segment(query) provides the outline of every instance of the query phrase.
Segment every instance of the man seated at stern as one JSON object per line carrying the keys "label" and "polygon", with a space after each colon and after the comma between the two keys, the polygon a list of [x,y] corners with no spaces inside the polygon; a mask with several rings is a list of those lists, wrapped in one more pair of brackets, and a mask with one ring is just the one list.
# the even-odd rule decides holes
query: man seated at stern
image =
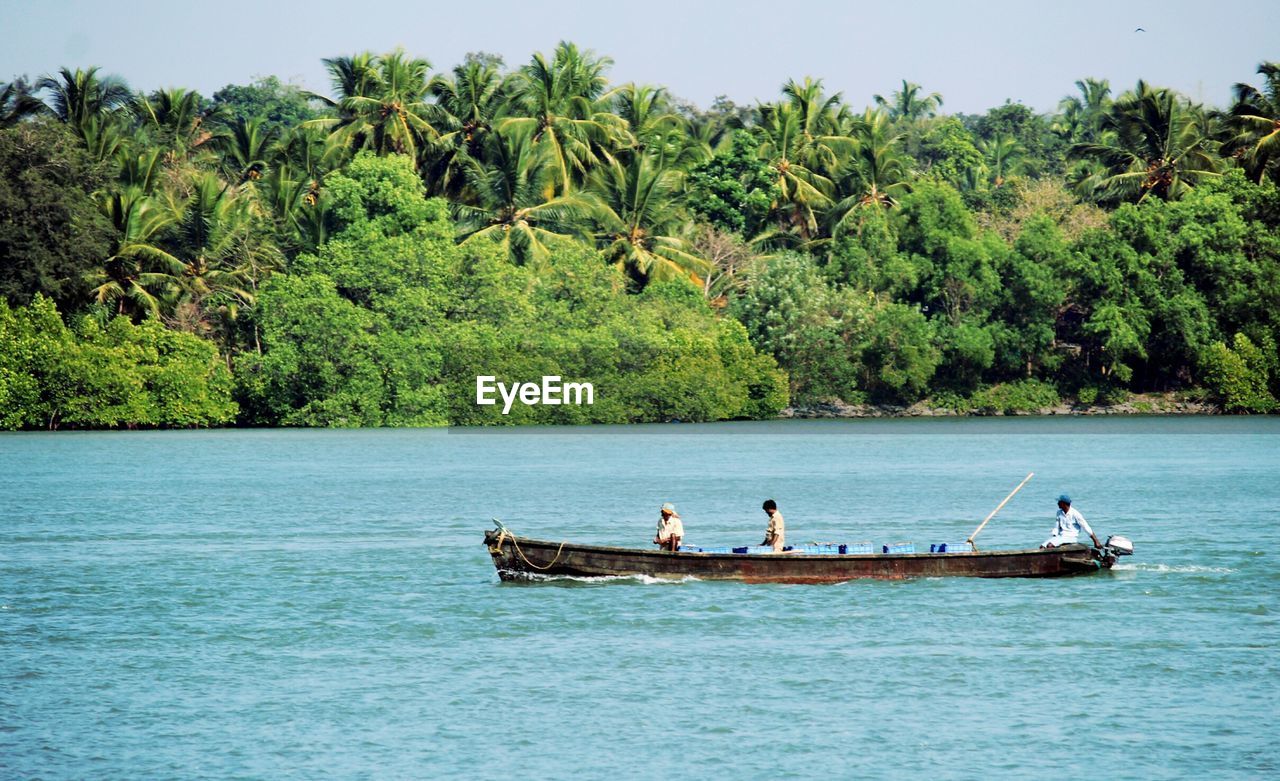
{"label": "man seated at stern", "polygon": [[1057,501],[1058,507],[1055,526],[1051,537],[1040,548],[1051,548],[1067,544],[1078,544],[1080,531],[1087,533],[1092,539],[1095,547],[1102,547],[1101,543],[1081,513],[1071,506],[1071,499],[1069,495],[1061,494]]}

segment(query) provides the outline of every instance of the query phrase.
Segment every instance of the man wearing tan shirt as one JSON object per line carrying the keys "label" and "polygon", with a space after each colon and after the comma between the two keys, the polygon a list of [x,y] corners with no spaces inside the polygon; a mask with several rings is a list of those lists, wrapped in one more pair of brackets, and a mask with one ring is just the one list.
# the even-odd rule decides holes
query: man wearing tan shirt
{"label": "man wearing tan shirt", "polygon": [[782,514],[778,511],[776,501],[769,499],[762,504],[763,509],[770,518],[762,545],[771,545],[776,553],[782,553],[785,542],[785,522]]}

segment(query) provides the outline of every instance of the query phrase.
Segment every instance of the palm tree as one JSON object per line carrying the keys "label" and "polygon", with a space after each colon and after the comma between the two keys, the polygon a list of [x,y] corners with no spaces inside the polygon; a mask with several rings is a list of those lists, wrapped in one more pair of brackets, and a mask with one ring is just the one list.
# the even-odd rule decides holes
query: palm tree
{"label": "palm tree", "polygon": [[610,155],[611,149],[631,144],[622,119],[607,110],[608,94],[605,73],[613,60],[581,51],[573,44],[560,42],[550,62],[540,52],[516,74],[513,114],[499,124],[500,129],[527,135],[535,145],[546,148],[553,168],[555,186],[565,193],[584,179],[590,167]]}
{"label": "palm tree", "polygon": [[312,120],[305,124],[328,129],[336,140],[351,150],[370,149],[379,154],[400,153],[416,158],[421,145],[437,140],[439,133],[434,124],[440,115],[438,107],[426,101],[431,82],[429,61],[419,58],[410,58],[401,49],[377,57],[367,52],[355,56],[323,60],[330,74],[336,98],[312,95],[337,110],[338,117]]}
{"label": "palm tree", "polygon": [[115,76],[98,77],[99,67],[92,67],[86,70],[77,69],[73,72],[66,68],[60,69],[57,76],[44,76],[36,83],[36,89],[50,92],[46,102],[53,113],[59,120],[70,125],[80,133],[90,120],[99,119],[131,106],[135,100],[125,81]]}
{"label": "palm tree", "polygon": [[270,243],[257,240],[260,233],[254,226],[256,218],[252,199],[228,188],[215,174],[206,173],[193,180],[191,197],[176,206],[181,215],[172,232],[173,255],[182,261],[180,273],[171,274],[170,324],[204,336],[217,331],[226,349],[234,331],[233,327],[240,308],[254,303],[256,290],[263,278],[280,267],[282,258]]}
{"label": "palm tree", "polygon": [[92,159],[99,162],[114,159],[124,153],[128,140],[128,131],[120,117],[113,115],[89,118],[77,129]]}
{"label": "palm tree", "polygon": [[676,113],[665,88],[629,83],[614,90],[612,111],[625,122],[628,130],[636,142],[636,149],[642,152],[647,149],[668,149],[678,155],[684,150],[693,146],[687,143],[688,123]]}
{"label": "palm tree", "polygon": [[943,104],[943,97],[937,91],[922,96],[922,86],[903,79],[901,90],[894,91],[889,100],[876,93],[873,98],[877,106],[887,109],[891,118],[910,122],[935,116],[938,110]]}
{"label": "palm tree", "polygon": [[144,146],[138,151],[128,148],[122,148],[115,157],[118,166],[117,183],[120,188],[135,190],[147,196],[153,195],[159,183],[163,165],[163,150],[153,146]]}
{"label": "palm tree", "polygon": [[751,107],[739,106],[724,96],[718,96],[712,103],[711,107],[705,111],[690,107],[684,112],[688,117],[690,137],[689,142],[697,145],[705,150],[704,157],[708,157],[730,145],[735,132],[748,126],[757,110]]}
{"label": "palm tree", "polygon": [[275,245],[291,257],[302,251],[313,252],[328,239],[330,226],[329,213],[321,194],[320,181],[309,176],[306,171],[297,171],[288,162],[280,162],[270,168],[264,176],[252,184],[260,202],[275,224]]}
{"label": "palm tree", "polygon": [[550,245],[554,240],[575,235],[584,236],[587,219],[596,207],[594,201],[579,193],[558,193],[558,178],[561,174],[560,163],[549,146],[536,143],[528,129],[516,127],[488,134],[483,158],[487,164],[472,160],[467,168],[468,188],[472,203],[451,203],[461,244],[488,240],[499,244],[513,264],[545,265],[551,257]]}
{"label": "palm tree", "polygon": [[24,119],[44,112],[48,110],[35,94],[38,89],[22,78],[18,78],[0,86],[0,129],[11,127]]}
{"label": "palm tree", "polygon": [[758,142],[760,159],[766,160],[775,172],[778,196],[772,210],[783,231],[793,232],[805,241],[817,233],[818,226],[817,214],[831,205],[834,185],[825,165],[816,170],[807,165],[807,161],[835,162],[835,155],[830,149],[811,149],[806,143],[802,113],[792,105],[784,103],[759,106],[759,123],[753,130]]}
{"label": "palm tree", "polygon": [[260,179],[279,155],[277,144],[282,127],[259,116],[248,120],[239,117],[211,141],[211,145],[221,154],[222,168],[230,183],[239,184]]}
{"label": "palm tree", "polygon": [[781,103],[760,105],[757,110],[758,124],[753,130],[760,142],[760,156],[776,170],[778,197],[774,212],[782,231],[793,233],[803,241],[813,240],[818,230],[818,215],[832,205],[835,192],[834,180],[859,144],[848,132],[852,120],[839,92],[829,97],[824,94],[821,80],[807,78],[800,82],[789,80],[782,89],[785,100]]}
{"label": "palm tree", "polygon": [[1237,157],[1251,179],[1261,182],[1267,175],[1280,184],[1280,63],[1262,62],[1256,71],[1266,79],[1262,90],[1243,83],[1234,85],[1235,101],[1227,122],[1234,133],[1226,145],[1224,151]]}
{"label": "palm tree", "polygon": [[215,112],[206,110],[202,104],[203,100],[198,93],[180,88],[159,90],[137,99],[132,105],[133,113],[150,134],[154,142],[170,150],[173,157],[184,156],[191,151],[198,148],[213,136],[206,124]]}
{"label": "palm tree", "polygon": [[1074,82],[1080,95],[1068,95],[1059,102],[1059,115],[1051,125],[1051,130],[1067,141],[1075,143],[1093,142],[1097,140],[1102,119],[1111,105],[1111,89],[1108,81],[1089,78]]}
{"label": "palm tree", "polygon": [[380,78],[378,67],[378,56],[372,52],[366,51],[354,55],[323,59],[322,62],[329,73],[333,93],[340,97],[336,100],[314,93],[308,93],[311,98],[318,100],[338,110],[340,100],[347,97],[373,94],[377,89]]}
{"label": "palm tree", "polygon": [[277,142],[277,147],[281,164],[287,163],[293,170],[314,181],[317,187],[326,174],[344,165],[349,156],[349,151],[337,138],[314,127],[308,127],[304,125],[287,130]]}
{"label": "palm tree", "polygon": [[998,135],[992,138],[979,140],[976,146],[983,155],[986,165],[986,171],[995,187],[1001,187],[1009,176],[1023,174],[1025,150],[1015,137],[1003,135]]}
{"label": "palm tree", "polygon": [[465,185],[466,171],[470,162],[478,160],[485,147],[486,140],[511,103],[513,89],[512,78],[501,73],[496,62],[478,58],[471,58],[453,69],[452,77],[441,76],[432,81],[431,91],[442,113],[439,142],[425,151],[427,159],[418,167],[423,173],[430,192],[456,199],[462,198],[461,189]]}
{"label": "palm tree", "polygon": [[137,188],[130,187],[101,197],[100,208],[116,228],[116,238],[111,254],[104,260],[100,269],[88,275],[87,280],[93,287],[92,296],[100,305],[115,305],[117,314],[160,316],[161,297],[171,285],[174,275],[182,273],[184,264],[159,246],[158,242],[162,235],[175,221],[174,213],[162,203],[150,197]]}
{"label": "palm tree", "polygon": [[327,175],[341,166],[350,152],[330,135],[314,127],[299,126],[288,130],[276,146],[274,163],[269,164],[262,178],[252,181],[255,191],[275,222],[278,245],[292,254],[298,251],[311,251],[327,240],[330,227],[330,213],[323,195],[323,183]]}
{"label": "palm tree", "polygon": [[798,112],[806,144],[815,148],[822,142],[837,143],[845,140],[838,135],[842,125],[851,119],[848,108],[843,102],[842,93],[827,96],[824,92],[822,80],[805,77],[801,83],[790,79],[784,84],[781,91],[785,101]]}
{"label": "palm tree", "polygon": [[594,170],[590,190],[600,200],[594,215],[597,226],[596,237],[606,256],[639,282],[668,280],[681,277],[690,278],[700,287],[709,268],[707,261],[692,253],[686,241],[677,235],[686,217],[677,209],[677,196],[683,185],[683,173],[669,166],[664,153],[659,150],[632,155],[627,163],[617,160]]}
{"label": "palm tree", "polygon": [[492,131],[497,120],[501,118],[512,99],[512,78],[501,73],[496,63],[479,59],[470,59],[453,69],[452,77],[438,77],[431,83],[431,91],[438,104],[455,125],[449,136],[474,157],[482,148],[485,136]]}
{"label": "palm tree", "polygon": [[892,123],[886,111],[868,109],[850,124],[850,134],[856,145],[839,185],[839,191],[846,194],[832,209],[832,235],[855,228],[861,229],[865,209],[873,207],[882,209],[895,206],[902,195],[910,191],[910,165],[898,146],[903,134],[894,131]]}
{"label": "palm tree", "polygon": [[1168,89],[1154,88],[1139,80],[1134,90],[1118,98],[1101,120],[1102,134],[1097,142],[1076,144],[1070,150],[1071,157],[1094,162],[1099,171],[1081,183],[1103,200],[1144,199],[1152,195],[1164,199],[1176,198],[1192,186],[1216,174],[1216,160],[1202,111]]}

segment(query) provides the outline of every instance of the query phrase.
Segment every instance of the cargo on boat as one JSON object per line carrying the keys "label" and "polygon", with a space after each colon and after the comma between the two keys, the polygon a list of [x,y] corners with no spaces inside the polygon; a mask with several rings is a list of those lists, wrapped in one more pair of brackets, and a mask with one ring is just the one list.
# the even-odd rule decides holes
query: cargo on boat
{"label": "cargo on boat", "polygon": [[[1118,556],[1132,554],[1132,543],[1120,536],[1109,537],[1101,549],[1073,543],[1055,548],[983,551],[968,550],[922,553],[823,552],[812,553],[800,548],[785,553],[721,552],[647,550],[532,539],[516,536],[504,527],[485,532],[484,541],[502,580],[528,579],[539,576],[605,577],[614,576],[645,576],[668,579],[736,580],[760,583],[828,583],[859,579],[895,579],[950,576],[999,578],[1018,577],[1057,577],[1095,573],[1112,567]],[[867,546],[845,548],[864,552]]]}

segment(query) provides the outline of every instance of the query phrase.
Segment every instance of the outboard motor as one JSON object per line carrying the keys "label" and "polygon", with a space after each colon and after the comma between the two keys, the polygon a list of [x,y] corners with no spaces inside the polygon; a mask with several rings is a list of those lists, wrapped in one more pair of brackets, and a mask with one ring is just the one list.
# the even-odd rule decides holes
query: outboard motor
{"label": "outboard motor", "polygon": [[1133,543],[1126,537],[1118,535],[1111,535],[1106,540],[1101,549],[1093,548],[1093,555],[1103,568],[1110,568],[1120,556],[1133,555]]}
{"label": "outboard motor", "polygon": [[1118,556],[1132,555],[1134,548],[1132,541],[1126,537],[1118,535],[1110,535],[1104,544],[1104,549],[1113,555]]}

